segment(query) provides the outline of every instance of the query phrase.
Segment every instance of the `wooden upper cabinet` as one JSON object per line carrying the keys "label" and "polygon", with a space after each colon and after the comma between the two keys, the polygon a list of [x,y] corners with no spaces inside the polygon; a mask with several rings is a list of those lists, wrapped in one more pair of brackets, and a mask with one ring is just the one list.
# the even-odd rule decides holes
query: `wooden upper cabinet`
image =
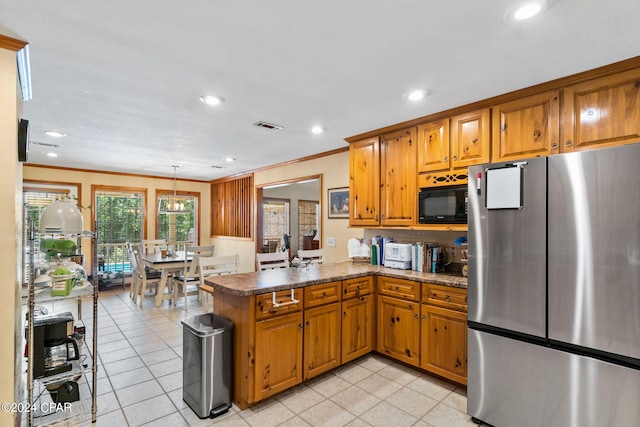
{"label": "wooden upper cabinet", "polygon": [[380,177],[381,225],[405,226],[414,224],[416,217],[416,201],[417,197],[415,172],[416,168],[416,133],[415,128],[411,128],[385,135],[381,142],[381,166]]}
{"label": "wooden upper cabinet", "polygon": [[459,115],[451,118],[451,162],[453,168],[465,168],[471,165],[487,163],[490,161],[490,109],[487,108]]}
{"label": "wooden upper cabinet", "polygon": [[375,137],[350,144],[350,196],[349,200],[350,206],[350,225],[379,225],[380,193],[380,157],[379,138]]}
{"label": "wooden upper cabinet", "polygon": [[492,161],[505,161],[540,156],[546,156],[559,153],[559,91],[550,91],[498,105],[493,107],[492,126]]}
{"label": "wooden upper cabinet", "polygon": [[443,119],[418,126],[418,136],[417,140],[418,164],[418,173],[445,170],[450,169],[450,151],[449,128],[449,119]]}
{"label": "wooden upper cabinet", "polygon": [[562,149],[565,152],[599,147],[619,145],[640,140],[640,70],[633,70],[597,79],[567,87],[564,91],[564,107],[563,111],[564,127],[564,141]]}

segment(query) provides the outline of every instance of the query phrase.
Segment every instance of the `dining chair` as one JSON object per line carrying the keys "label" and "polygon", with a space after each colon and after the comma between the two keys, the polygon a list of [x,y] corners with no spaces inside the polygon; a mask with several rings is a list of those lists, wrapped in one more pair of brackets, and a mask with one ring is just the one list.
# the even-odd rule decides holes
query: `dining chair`
{"label": "dining chair", "polygon": [[166,249],[168,243],[166,239],[146,239],[142,241],[143,253],[159,253],[162,249]]}
{"label": "dining chair", "polygon": [[133,276],[131,294],[135,305],[137,301],[138,297],[140,297],[139,307],[143,308],[145,294],[148,288],[154,288],[156,293],[161,280],[161,271],[146,271],[143,263],[140,249],[140,245],[130,245],[132,264],[133,268],[135,263],[135,271],[132,272]]}
{"label": "dining chair", "polygon": [[[141,243],[142,254],[160,253],[162,249],[166,249],[169,242],[165,239],[143,239]],[[148,266],[142,267],[148,272],[146,273],[153,272],[158,272],[159,270],[149,268]]]}
{"label": "dining chair", "polygon": [[304,250],[301,249],[297,251],[297,256],[304,261],[311,260],[310,264],[324,264],[324,249]]}
{"label": "dining chair", "polygon": [[[209,277],[231,274],[236,274],[238,271],[239,255],[222,256],[211,256],[213,257],[202,256],[198,257],[199,275],[199,283],[200,287],[208,287],[205,283],[205,279]],[[213,305],[211,300],[212,294],[201,290],[202,294],[201,299],[205,307],[209,311],[213,311]]]}
{"label": "dining chair", "polygon": [[[185,312],[187,309],[187,297],[191,295],[195,295],[199,294],[198,290],[199,278],[199,265],[198,261],[200,257],[209,257],[213,256],[214,248],[213,244],[206,246],[185,246],[185,261],[182,270],[172,278],[173,288],[173,304],[176,305],[178,296],[183,296],[185,303]],[[189,290],[189,285],[195,285],[194,289]]]}
{"label": "dining chair", "polygon": [[288,268],[289,266],[288,251],[282,251],[284,252],[264,253],[256,253],[256,270],[263,270],[281,268]]}
{"label": "dining chair", "polygon": [[126,247],[128,258],[130,263],[131,277],[130,298],[133,299],[135,294],[136,294],[139,283],[139,269],[137,265],[137,261],[136,256],[133,251],[131,243],[127,242]]}

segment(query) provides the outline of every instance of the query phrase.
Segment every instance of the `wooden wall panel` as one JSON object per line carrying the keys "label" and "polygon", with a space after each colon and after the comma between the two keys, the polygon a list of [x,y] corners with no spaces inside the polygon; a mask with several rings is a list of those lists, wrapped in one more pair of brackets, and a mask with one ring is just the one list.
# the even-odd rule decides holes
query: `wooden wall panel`
{"label": "wooden wall panel", "polygon": [[211,232],[212,236],[226,236],[247,238],[251,238],[252,222],[252,206],[253,174],[212,182],[211,187]]}

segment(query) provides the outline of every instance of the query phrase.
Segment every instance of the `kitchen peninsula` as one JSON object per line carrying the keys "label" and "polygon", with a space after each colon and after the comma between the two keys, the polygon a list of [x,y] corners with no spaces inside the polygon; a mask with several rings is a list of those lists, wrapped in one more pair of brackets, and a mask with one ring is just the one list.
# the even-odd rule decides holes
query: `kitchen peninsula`
{"label": "kitchen peninsula", "polygon": [[461,276],[421,273],[409,270],[399,270],[366,264],[345,262],[310,266],[309,268],[268,270],[249,273],[207,277],[203,290],[213,293],[213,312],[234,322],[234,346],[233,351],[234,381],[233,402],[242,409],[372,351],[380,353],[461,384],[466,384],[466,278]]}

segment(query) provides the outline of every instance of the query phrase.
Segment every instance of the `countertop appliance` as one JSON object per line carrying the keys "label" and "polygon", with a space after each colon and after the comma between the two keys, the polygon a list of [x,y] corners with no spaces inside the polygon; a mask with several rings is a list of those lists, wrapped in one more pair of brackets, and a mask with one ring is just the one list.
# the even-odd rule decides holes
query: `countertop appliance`
{"label": "countertop appliance", "polygon": [[469,178],[468,385],[468,413],[476,419],[497,427],[540,426],[640,426],[640,264],[640,143],[626,146],[549,156],[520,161],[469,167]]}
{"label": "countertop appliance", "polygon": [[394,243],[393,242],[385,244],[384,255],[384,266],[387,267],[401,269],[411,269],[412,251],[412,245],[407,243]]}
{"label": "countertop appliance", "polygon": [[79,359],[79,350],[76,340],[72,337],[74,334],[74,320],[73,315],[69,312],[52,314],[34,317],[33,370],[35,378],[45,377],[69,371],[73,368],[71,361]]}
{"label": "countertop appliance", "polygon": [[430,188],[423,188],[418,195],[418,217],[419,223],[428,224],[438,223],[443,224],[467,224],[468,206],[467,185],[460,186],[450,186]]}

